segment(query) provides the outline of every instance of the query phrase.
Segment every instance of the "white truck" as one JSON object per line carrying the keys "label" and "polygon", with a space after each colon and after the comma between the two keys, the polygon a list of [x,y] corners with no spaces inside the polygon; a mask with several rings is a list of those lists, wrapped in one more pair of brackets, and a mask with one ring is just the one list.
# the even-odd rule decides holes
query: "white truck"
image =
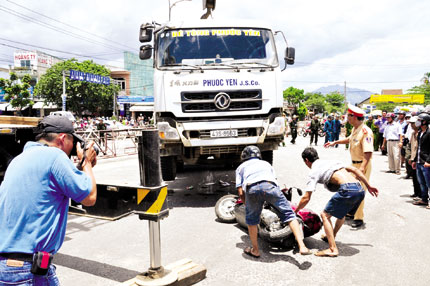
{"label": "white truck", "polygon": [[[230,167],[240,162],[240,153],[246,145],[256,145],[261,149],[263,158],[272,164],[273,152],[283,140],[285,125],[283,114],[283,101],[280,64],[275,43],[273,31],[266,25],[253,22],[233,21],[198,20],[194,22],[171,22],[161,25],[155,23],[142,25],[140,31],[140,41],[147,44],[140,47],[140,58],[144,60],[153,57],[154,67],[154,105],[155,121],[160,132],[161,146],[161,167],[164,180],[173,180],[176,175],[176,170],[186,164],[194,164],[220,161]],[[287,47],[285,51],[285,65],[294,63],[295,49]]]}

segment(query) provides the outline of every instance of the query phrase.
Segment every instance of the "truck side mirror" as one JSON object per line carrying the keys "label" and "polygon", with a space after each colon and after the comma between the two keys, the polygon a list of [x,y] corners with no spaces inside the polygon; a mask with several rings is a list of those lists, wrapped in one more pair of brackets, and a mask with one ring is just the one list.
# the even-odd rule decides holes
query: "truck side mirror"
{"label": "truck side mirror", "polygon": [[139,36],[139,40],[141,43],[148,42],[152,41],[153,29],[145,25],[141,25],[140,30]]}
{"label": "truck side mirror", "polygon": [[293,65],[295,61],[295,48],[289,47],[287,47],[286,49],[285,56],[284,60],[285,58],[286,65]]}
{"label": "truck side mirror", "polygon": [[142,60],[146,60],[151,58],[152,56],[152,49],[153,49],[151,45],[144,45],[140,47],[139,58]]}

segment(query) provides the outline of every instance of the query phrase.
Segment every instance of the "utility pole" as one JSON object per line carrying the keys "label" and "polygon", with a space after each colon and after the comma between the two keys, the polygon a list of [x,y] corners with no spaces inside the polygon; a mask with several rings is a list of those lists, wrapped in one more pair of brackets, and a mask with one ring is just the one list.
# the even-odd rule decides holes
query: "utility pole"
{"label": "utility pole", "polygon": [[347,106],[347,101],[346,86],[346,81],[344,81],[344,96],[345,106]]}
{"label": "utility pole", "polygon": [[193,1],[191,0],[181,0],[177,1],[172,4],[170,4],[170,0],[169,1],[169,23],[171,20],[171,10],[177,3],[185,1]]}
{"label": "utility pole", "polygon": [[64,69],[62,73],[63,81],[63,86],[62,103],[62,111],[66,111],[66,94],[65,77],[65,73]]}

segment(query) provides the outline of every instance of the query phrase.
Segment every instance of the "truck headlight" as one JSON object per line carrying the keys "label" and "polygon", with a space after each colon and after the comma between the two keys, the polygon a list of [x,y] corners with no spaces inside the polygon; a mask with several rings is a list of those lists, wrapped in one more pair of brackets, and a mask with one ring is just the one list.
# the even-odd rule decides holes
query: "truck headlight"
{"label": "truck headlight", "polygon": [[158,125],[160,139],[167,140],[178,140],[180,139],[179,134],[175,128],[171,127],[169,123],[167,122],[159,122]]}
{"label": "truck headlight", "polygon": [[276,117],[274,121],[269,125],[267,135],[269,136],[282,135],[285,131],[285,121],[284,117]]}

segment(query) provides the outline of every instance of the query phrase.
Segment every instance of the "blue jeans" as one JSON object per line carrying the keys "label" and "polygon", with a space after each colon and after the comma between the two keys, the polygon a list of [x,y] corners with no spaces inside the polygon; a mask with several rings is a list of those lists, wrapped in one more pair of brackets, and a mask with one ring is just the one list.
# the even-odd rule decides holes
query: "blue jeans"
{"label": "blue jeans", "polygon": [[285,223],[296,219],[296,215],[292,209],[290,204],[282,192],[279,187],[274,184],[269,182],[264,181],[258,183],[247,189],[245,194],[246,206],[246,223],[249,225],[258,225],[260,221],[260,217],[262,210],[263,205],[265,201],[273,205],[280,213],[280,220]]}
{"label": "blue jeans", "polygon": [[58,278],[57,278],[54,265],[51,265],[47,275],[43,276],[35,275],[30,272],[31,266],[31,262],[23,262],[23,266],[8,266],[7,263],[8,259],[0,256],[0,286],[10,286],[14,285],[27,286],[56,286],[60,285]]}
{"label": "blue jeans", "polygon": [[339,219],[341,219],[346,216],[347,213],[355,213],[365,196],[365,192],[360,183],[346,183],[340,185],[338,190],[329,201],[326,206],[324,210],[327,213]]}
{"label": "blue jeans", "polygon": [[428,202],[430,194],[430,168],[426,168],[425,169],[424,164],[416,164],[417,178],[420,185],[421,193],[421,197],[424,202]]}

